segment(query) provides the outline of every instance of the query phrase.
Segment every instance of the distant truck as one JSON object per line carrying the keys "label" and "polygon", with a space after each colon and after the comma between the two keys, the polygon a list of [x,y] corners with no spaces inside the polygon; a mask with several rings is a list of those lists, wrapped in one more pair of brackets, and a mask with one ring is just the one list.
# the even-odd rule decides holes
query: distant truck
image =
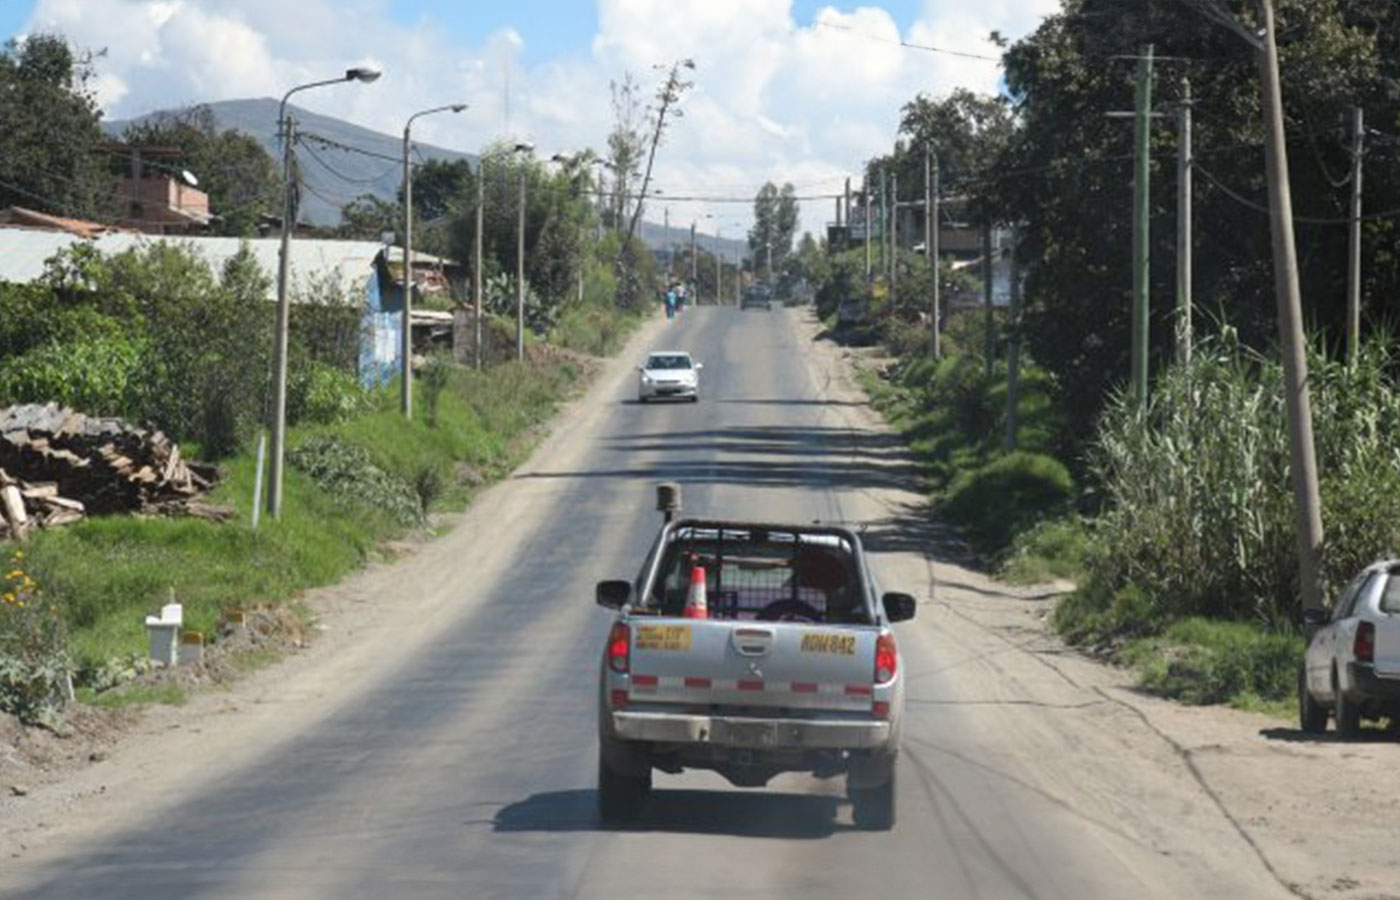
{"label": "distant truck", "polygon": [[635,580],[599,582],[596,602],[618,612],[604,648],[599,685],[598,813],[608,823],[640,816],[651,790],[653,769],[675,774],[687,769],[712,769],[740,787],[760,787],[781,772],[809,772],[821,779],[845,775],[856,826],[874,831],[891,828],[895,820],[895,780],[904,698],[903,665],[890,624],[913,618],[916,601],[905,593],[880,593],[857,535],[845,527],[686,519],[665,523]]}

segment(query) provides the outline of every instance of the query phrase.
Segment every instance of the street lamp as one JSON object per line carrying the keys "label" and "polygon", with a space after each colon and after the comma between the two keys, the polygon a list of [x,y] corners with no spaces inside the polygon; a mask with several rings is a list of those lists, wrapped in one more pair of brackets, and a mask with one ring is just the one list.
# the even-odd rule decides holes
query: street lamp
{"label": "street lamp", "polygon": [[404,128],[403,151],[404,229],[404,284],[401,347],[401,410],[405,418],[411,420],[412,400],[412,355],[411,322],[412,294],[414,286],[412,256],[412,181],[410,167],[411,125],[416,118],[435,113],[445,112],[460,113],[468,107],[460,103],[441,106],[417,112],[409,117]]}
{"label": "street lamp", "polygon": [[295,120],[287,111],[288,100],[294,94],[311,88],[353,81],[368,83],[377,80],[382,73],[376,68],[363,66],[347,69],[343,77],[308,83],[294,87],[284,95],[279,105],[279,127],[283,142],[284,191],[277,291],[276,327],[273,347],[274,393],[270,427],[270,451],[267,501],[269,517],[279,519],[282,505],[285,446],[287,384],[287,359],[290,306],[287,290],[291,233],[297,212],[292,180],[295,140]]}
{"label": "street lamp", "polygon": [[[517,362],[524,359],[524,314],[525,294],[524,279],[526,175],[526,166],[521,164],[519,171],[517,250],[517,275],[516,292],[517,296],[516,355]],[[513,147],[512,152],[518,154],[531,154],[535,146],[527,142],[519,142]]]}

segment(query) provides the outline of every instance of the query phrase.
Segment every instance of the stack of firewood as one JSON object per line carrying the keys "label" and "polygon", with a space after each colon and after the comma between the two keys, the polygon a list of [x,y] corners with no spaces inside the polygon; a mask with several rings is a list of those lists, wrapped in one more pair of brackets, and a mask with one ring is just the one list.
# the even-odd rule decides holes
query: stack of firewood
{"label": "stack of firewood", "polygon": [[28,528],[67,524],[90,514],[132,513],[150,515],[189,514],[218,519],[230,518],[232,511],[202,503],[199,498],[218,479],[215,467],[182,459],[177,445],[160,432],[139,428],[119,419],[91,417],[53,404],[29,404],[0,409],[0,537],[22,535]]}

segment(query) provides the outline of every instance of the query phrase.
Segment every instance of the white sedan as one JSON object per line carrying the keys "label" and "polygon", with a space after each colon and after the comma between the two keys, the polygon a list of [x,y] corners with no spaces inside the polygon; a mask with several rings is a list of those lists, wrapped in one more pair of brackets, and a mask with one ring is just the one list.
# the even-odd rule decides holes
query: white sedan
{"label": "white sedan", "polygon": [[638,397],[639,402],[645,402],[652,399],[673,397],[686,398],[693,402],[698,400],[699,390],[699,372],[704,366],[693,360],[689,353],[681,351],[657,351],[649,354],[644,364],[638,367],[639,374]]}
{"label": "white sedan", "polygon": [[1329,616],[1324,610],[1306,611],[1303,620],[1310,637],[1299,679],[1300,726],[1307,733],[1322,733],[1330,715],[1340,738],[1356,736],[1362,718],[1400,717],[1400,560],[1390,560],[1369,566],[1344,591]]}

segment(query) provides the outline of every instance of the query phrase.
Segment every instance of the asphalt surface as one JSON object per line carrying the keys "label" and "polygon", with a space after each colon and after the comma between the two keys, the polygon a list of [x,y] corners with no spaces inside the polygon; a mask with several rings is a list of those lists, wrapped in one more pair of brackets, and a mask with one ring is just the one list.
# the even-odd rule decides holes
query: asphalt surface
{"label": "asphalt surface", "polygon": [[[590,602],[595,579],[633,576],[659,522],[651,506],[656,481],[681,481],[690,514],[798,520],[870,520],[886,492],[909,487],[915,470],[889,435],[851,425],[848,399],[832,399],[809,360],[810,341],[791,313],[700,308],[665,326],[653,349],[689,349],[704,365],[700,403],[637,404],[631,378],[615,378],[598,411],[567,435],[568,454],[540,454],[514,479],[520,503],[549,505],[523,533],[485,549],[503,565],[486,574],[433,557],[405,566],[439,566],[433,585],[448,602],[414,650],[348,700],[269,747],[245,746],[233,764],[211,758],[198,784],[150,811],[91,826],[89,835],[33,859],[0,862],[0,895],[17,898],[569,898],[1063,898],[1151,896],[1272,896],[1278,887],[1241,855],[1229,872],[1210,873],[1213,857],[1178,859],[1111,811],[1140,803],[1124,796],[1091,810],[1064,799],[1097,757],[1044,722],[1016,711],[989,720],[980,704],[1025,695],[1030,706],[1087,703],[1072,687],[1018,689],[995,661],[996,652],[941,633],[931,606],[898,631],[911,681],[896,829],[886,834],[854,831],[841,782],[786,775],[763,790],[740,790],[708,772],[658,777],[650,813],[634,828],[607,831],[594,816],[596,662],[610,618]],[[892,582],[919,569],[881,563],[918,549],[922,540],[887,522],[868,536],[884,585],[931,601],[932,584]],[[1237,838],[1207,809],[1200,841],[1227,843]],[[1162,797],[1145,788],[1139,802],[1205,808],[1199,797]],[[1064,773],[1047,773],[1044,759],[1058,756]]]}

